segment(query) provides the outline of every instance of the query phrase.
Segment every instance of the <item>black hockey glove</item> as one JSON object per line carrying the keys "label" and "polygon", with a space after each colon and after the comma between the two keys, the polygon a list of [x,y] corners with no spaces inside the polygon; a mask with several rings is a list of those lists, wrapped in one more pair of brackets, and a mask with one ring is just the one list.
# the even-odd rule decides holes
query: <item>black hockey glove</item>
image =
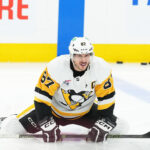
{"label": "black hockey glove", "polygon": [[60,131],[59,126],[58,126],[52,116],[51,118],[50,118],[42,123],[40,123],[40,126],[43,134],[43,138],[44,142],[53,142],[60,141],[61,139]]}
{"label": "black hockey glove", "polygon": [[108,118],[101,118],[95,122],[95,123],[91,129],[91,130],[88,134],[87,141],[100,142],[104,142],[106,140],[107,136],[112,129],[116,126],[116,119],[112,121],[113,120],[109,120],[111,119],[107,117]]}

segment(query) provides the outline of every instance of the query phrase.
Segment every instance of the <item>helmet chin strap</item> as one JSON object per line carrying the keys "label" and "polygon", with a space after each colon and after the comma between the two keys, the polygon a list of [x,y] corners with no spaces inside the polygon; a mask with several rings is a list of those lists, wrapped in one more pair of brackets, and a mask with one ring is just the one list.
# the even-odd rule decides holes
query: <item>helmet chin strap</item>
{"label": "helmet chin strap", "polygon": [[73,58],[72,56],[71,60],[73,65],[74,70],[76,65],[75,62],[74,64]]}
{"label": "helmet chin strap", "polygon": [[73,64],[73,54],[70,54],[70,58]]}
{"label": "helmet chin strap", "polygon": [[75,64],[73,60],[73,54],[70,54],[70,58],[72,62],[74,69],[75,69],[74,65],[75,67]]}

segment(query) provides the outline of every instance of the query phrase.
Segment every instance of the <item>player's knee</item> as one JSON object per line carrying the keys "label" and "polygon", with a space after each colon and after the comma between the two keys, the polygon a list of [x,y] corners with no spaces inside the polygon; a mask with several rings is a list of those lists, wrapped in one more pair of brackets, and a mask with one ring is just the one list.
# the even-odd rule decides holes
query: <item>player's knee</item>
{"label": "player's knee", "polygon": [[22,134],[26,132],[25,130],[19,121],[16,117],[16,115],[13,115],[5,119],[4,120],[1,125],[1,131],[0,132],[3,134]]}

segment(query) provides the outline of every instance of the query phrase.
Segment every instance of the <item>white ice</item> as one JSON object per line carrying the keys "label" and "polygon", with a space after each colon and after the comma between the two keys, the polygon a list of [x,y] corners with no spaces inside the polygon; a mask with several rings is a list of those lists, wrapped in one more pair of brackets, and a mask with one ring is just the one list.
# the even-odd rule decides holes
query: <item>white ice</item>
{"label": "white ice", "polygon": [[[139,64],[128,64],[111,64],[114,80],[116,91],[116,100],[115,115],[123,119],[128,123],[129,127],[128,134],[142,134],[150,131],[150,78],[150,65],[143,66]],[[27,107],[33,103],[33,94],[34,88],[41,73],[46,66],[46,63],[0,63],[0,116],[10,116],[8,115],[19,113]],[[150,139],[109,139],[104,143],[87,143],[84,141],[73,142],[73,141],[58,143],[43,143],[43,141],[38,139],[8,139],[0,138],[0,150],[59,150],[57,149],[66,150],[78,150],[82,149],[91,150],[150,150]],[[75,126],[68,126],[60,129],[64,131],[68,131],[84,133],[86,129]]]}

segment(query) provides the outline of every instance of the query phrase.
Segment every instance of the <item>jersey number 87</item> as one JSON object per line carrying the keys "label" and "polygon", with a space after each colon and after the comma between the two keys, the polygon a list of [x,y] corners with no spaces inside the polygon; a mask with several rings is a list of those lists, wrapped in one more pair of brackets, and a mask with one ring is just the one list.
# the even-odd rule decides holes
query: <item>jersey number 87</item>
{"label": "jersey number 87", "polygon": [[54,84],[53,80],[48,76],[47,77],[47,72],[45,71],[41,79],[41,83],[45,84],[45,86],[49,88],[52,84]]}

